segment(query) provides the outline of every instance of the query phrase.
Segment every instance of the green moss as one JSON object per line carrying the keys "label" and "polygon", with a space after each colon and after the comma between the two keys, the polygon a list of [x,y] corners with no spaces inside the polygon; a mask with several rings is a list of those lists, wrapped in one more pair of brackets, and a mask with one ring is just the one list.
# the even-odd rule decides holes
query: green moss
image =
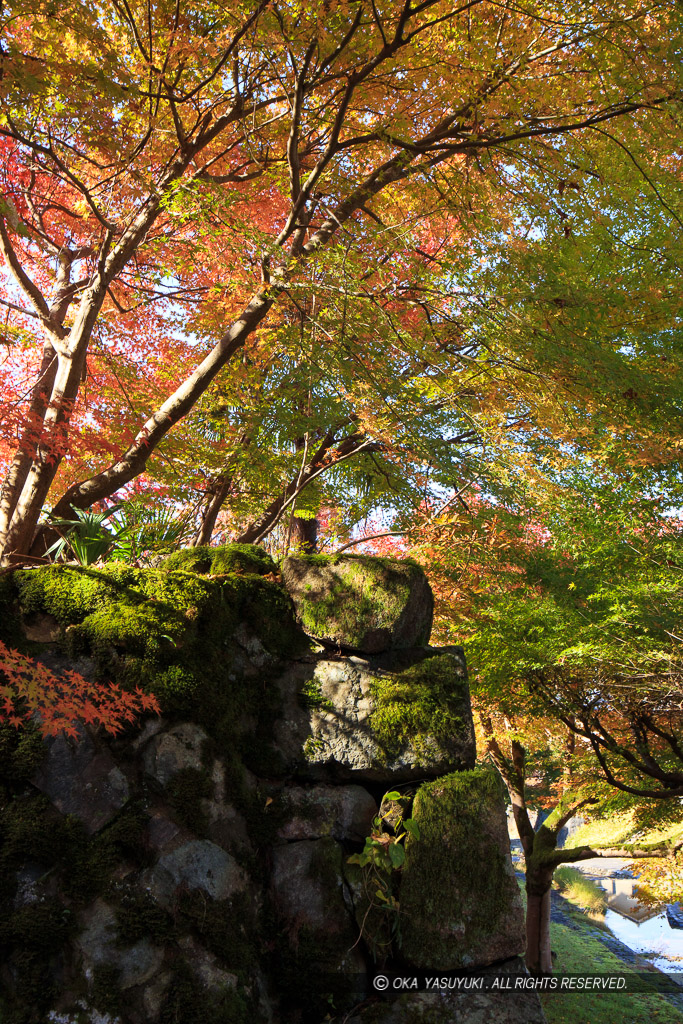
{"label": "green moss", "polygon": [[162,567],[169,570],[176,569],[196,573],[209,573],[213,575],[231,574],[250,575],[267,575],[277,572],[277,566],[265,549],[257,545],[247,544],[229,544],[218,547],[202,546],[183,549],[174,553],[164,560]]}
{"label": "green moss", "polygon": [[71,910],[58,901],[45,902],[41,901],[12,910],[6,906],[0,917],[0,955],[4,967],[14,978],[13,992],[8,997],[3,1024],[28,1024],[45,1019],[56,993],[54,978],[60,949],[75,931],[75,920]]}
{"label": "green moss", "polygon": [[[359,646],[369,631],[392,630],[405,607],[416,576],[423,577],[423,570],[411,560],[397,560],[360,555],[331,556],[307,555],[297,557],[296,561],[321,568],[328,568],[330,572],[321,574],[320,587],[309,586],[306,592],[298,595],[298,612],[304,631],[313,636],[333,639],[342,635],[347,646]],[[428,635],[416,640],[418,646],[428,642]]]}
{"label": "green moss", "polygon": [[167,795],[176,820],[200,837],[205,838],[208,833],[208,818],[201,805],[202,798],[209,798],[213,796],[214,788],[209,772],[204,768],[200,769],[189,767],[181,770],[173,777],[166,788]]}
{"label": "green moss", "polygon": [[22,787],[33,775],[44,758],[46,750],[40,732],[32,722],[19,730],[6,724],[0,724],[0,807],[5,802],[10,792]]}
{"label": "green moss", "polygon": [[323,697],[322,690],[322,682],[314,676],[306,680],[297,695],[299,704],[306,709],[311,709],[315,708],[327,710],[334,710],[334,706],[331,701]]}
{"label": "green moss", "polygon": [[8,573],[0,576],[0,640],[11,649],[24,649],[26,642],[20,625],[18,596],[13,573]]}
{"label": "green moss", "polygon": [[163,1002],[159,1018],[159,1024],[227,1024],[251,1024],[256,1019],[252,1003],[243,990],[225,989],[222,993],[209,994],[196,977],[189,964],[183,958],[179,958],[171,966],[173,978]]}
{"label": "green moss", "polygon": [[181,549],[164,558],[160,567],[166,570],[180,570],[200,574],[205,574],[211,572],[211,563],[216,549],[203,544],[203,546],[191,547]]}
{"label": "green moss", "polygon": [[164,714],[187,716],[205,726],[223,747],[237,743],[241,721],[257,720],[257,735],[244,742],[245,749],[259,747],[279,708],[279,692],[270,683],[267,669],[258,681],[245,678],[235,664],[243,665],[249,657],[240,643],[242,628],[258,640],[271,660],[271,675],[275,676],[278,661],[304,650],[308,642],[295,621],[291,601],[282,587],[260,576],[225,575],[214,578],[165,569],[137,569],[117,563],[102,570],[68,566],[53,566],[13,573],[22,605],[29,611],[53,614],[64,628],[63,643],[69,655],[84,654],[94,658],[99,679],[112,679],[128,690],[138,686],[158,696]]}
{"label": "green moss", "polygon": [[371,690],[376,707],[370,719],[372,730],[382,750],[387,763],[393,761],[409,743],[418,757],[425,761],[433,760],[437,751],[435,745],[446,754],[469,736],[471,715],[467,679],[456,660],[449,654],[426,659],[397,674],[379,676],[373,680]]}
{"label": "green moss", "polygon": [[248,981],[258,964],[258,936],[257,923],[253,899],[245,894],[238,894],[230,899],[221,901],[207,900],[200,892],[182,892],[178,904],[178,926],[186,931],[192,929],[197,935],[203,945],[220,960],[225,969],[237,975],[243,981]]}
{"label": "green moss", "polygon": [[95,1009],[114,1017],[118,1016],[122,1009],[122,994],[118,984],[119,972],[117,968],[108,964],[99,964],[94,968],[90,996],[90,1001]]}
{"label": "green moss", "polygon": [[5,871],[27,859],[33,860],[50,867],[68,856],[71,849],[79,848],[85,840],[81,823],[74,818],[61,816],[43,796],[37,795],[11,801],[0,815],[0,864]]}
{"label": "green moss", "polygon": [[511,913],[518,913],[518,891],[514,877],[508,869],[505,852],[501,850],[490,830],[489,821],[498,814],[502,795],[499,779],[491,770],[478,769],[451,774],[422,786],[415,797],[412,815],[420,830],[419,840],[410,835],[406,842],[406,860],[401,882],[400,901],[403,924],[403,951],[408,959],[438,969],[469,966],[479,947],[488,943],[504,922],[508,927]]}
{"label": "green moss", "polygon": [[118,894],[116,910],[117,932],[117,940],[121,946],[130,946],[145,938],[150,938],[153,942],[163,943],[173,934],[174,924],[173,920],[166,910],[158,903],[150,893],[130,890]]}

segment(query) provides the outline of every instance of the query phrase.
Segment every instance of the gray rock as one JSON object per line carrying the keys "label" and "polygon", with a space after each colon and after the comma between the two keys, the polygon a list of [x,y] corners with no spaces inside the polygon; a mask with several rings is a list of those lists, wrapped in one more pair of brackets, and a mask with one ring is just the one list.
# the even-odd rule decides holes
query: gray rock
{"label": "gray rock", "polygon": [[238,981],[237,975],[223,969],[220,965],[216,957],[203,947],[190,936],[183,936],[178,942],[193,970],[206,990],[213,994],[218,993],[228,988],[235,989]]}
{"label": "gray rock", "polygon": [[476,754],[475,741],[464,658],[459,647],[442,651],[429,648],[403,652],[399,660],[320,656],[294,665],[279,681],[284,707],[283,717],[275,725],[276,746],[288,769],[312,778],[356,778],[392,783],[439,775],[457,769],[473,767]]}
{"label": "gray rock", "polygon": [[16,908],[36,903],[42,898],[42,893],[39,884],[41,880],[50,869],[45,865],[30,861],[26,861],[17,872],[16,877],[17,886],[13,904]]}
{"label": "gray rock", "polygon": [[114,966],[119,972],[118,985],[123,990],[148,982],[161,968],[164,958],[164,950],[153,945],[147,937],[128,947],[120,947],[117,943],[116,917],[114,909],[102,899],[98,899],[84,911],[81,920],[82,927],[75,944],[81,957],[85,976],[91,982],[94,969],[101,965]]}
{"label": "gray rock", "polygon": [[330,860],[333,866],[332,875],[337,860],[341,861],[336,843],[324,840],[296,842],[273,850],[273,867],[271,881],[274,894],[274,902],[281,917],[295,930],[304,927],[315,930],[324,930],[326,923],[326,908],[334,894],[321,882],[323,872],[319,870],[319,865]]}
{"label": "gray rock", "polygon": [[225,773],[225,764],[220,760],[216,760],[213,765],[211,775],[214,795],[212,799],[203,798],[201,805],[208,821],[208,838],[231,853],[246,853],[252,850],[245,819],[227,799]]}
{"label": "gray rock", "polygon": [[181,771],[188,768],[202,769],[202,748],[208,738],[206,732],[199,726],[193,723],[182,723],[154,737],[144,751],[143,760],[146,773],[164,787]]}
{"label": "gray rock", "polygon": [[[381,1004],[374,1003],[365,1010],[344,1018],[345,1024],[426,1024],[546,1024],[538,993],[532,990],[514,988],[515,979],[526,974],[523,963],[515,960],[500,966],[495,972],[502,985],[509,983],[512,989],[494,989],[488,988],[431,992],[424,991],[400,995]],[[483,984],[489,987],[493,982],[493,975],[488,977],[484,973]]]}
{"label": "gray rock", "polygon": [[62,734],[46,739],[47,756],[32,781],[35,786],[64,814],[72,814],[79,818],[90,835],[97,832],[115,816],[129,799],[129,787],[127,779],[114,761],[110,752],[96,743],[90,733],[83,726],[77,726],[78,740],[73,740]]}
{"label": "gray rock", "polygon": [[371,794],[364,788],[358,785],[338,786],[317,785],[309,788],[290,786],[283,793],[283,798],[291,816],[278,831],[278,838],[288,841],[318,839],[328,835],[338,840],[362,841],[369,834],[372,821],[377,813],[377,805]]}
{"label": "gray rock", "polygon": [[[357,943],[358,933],[345,903],[341,848],[333,839],[294,842],[273,850],[273,869],[271,879],[274,905],[283,930],[292,949],[296,950],[304,940],[309,960],[305,965],[305,970],[347,974],[357,983],[359,975],[365,975],[365,964]],[[313,963],[309,961],[319,947],[320,961]]]}
{"label": "gray rock", "polygon": [[186,835],[176,823],[166,816],[162,810],[156,809],[149,813],[146,827],[147,843],[151,851],[158,855],[164,852],[168,852],[183,842],[183,836]]}
{"label": "gray rock", "polygon": [[173,902],[174,894],[179,887],[191,890],[202,890],[211,898],[217,900],[225,899],[247,888],[248,880],[246,874],[233,857],[216,844],[207,840],[191,840],[162,855],[156,864],[141,875],[141,882],[163,905],[170,906]]}
{"label": "gray rock", "polygon": [[422,786],[415,797],[412,814],[420,829],[420,839],[408,838],[399,894],[402,923],[402,957],[416,968],[439,970],[481,967],[522,954],[525,948],[525,932],[521,897],[511,861],[502,791],[498,778],[492,770],[479,769],[443,777]]}
{"label": "gray rock", "polygon": [[142,992],[142,1005],[145,1015],[145,1021],[156,1021],[159,1016],[165,995],[173,979],[173,974],[169,971],[164,970],[148,981],[145,985]]}
{"label": "gray rock", "polygon": [[370,654],[394,649],[415,647],[428,643],[433,618],[433,595],[423,570],[413,562],[353,555],[324,558],[320,556],[286,558],[282,567],[282,579],[293,600],[302,627],[309,635],[344,648]]}
{"label": "gray rock", "polygon": [[136,752],[140,751],[153,737],[157,735],[167,727],[167,721],[159,716],[155,716],[146,720],[140,732],[130,742],[130,749]]}

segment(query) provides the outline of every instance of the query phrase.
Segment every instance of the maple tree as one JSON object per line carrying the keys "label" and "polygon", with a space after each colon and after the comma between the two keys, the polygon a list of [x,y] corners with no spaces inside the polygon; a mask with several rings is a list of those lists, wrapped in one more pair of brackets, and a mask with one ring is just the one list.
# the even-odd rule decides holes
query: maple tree
{"label": "maple tree", "polygon": [[18,728],[30,722],[36,723],[43,736],[54,736],[60,733],[77,738],[79,723],[101,728],[112,734],[119,732],[140,713],[161,712],[156,698],[138,688],[134,691],[127,691],[113,683],[103,684],[89,681],[73,669],[57,674],[39,662],[8,647],[0,640],[0,720]]}
{"label": "maple tree", "polygon": [[[4,288],[12,393],[4,436],[8,465],[0,503],[0,535],[4,560],[43,550],[35,532],[45,502],[63,519],[117,492],[145,471],[154,452],[174,460],[172,429],[196,409],[226,366],[237,368],[236,354],[266,346],[275,366],[272,325],[292,308],[317,321],[312,298],[341,290],[359,325],[368,310],[383,316],[383,288],[407,309],[394,351],[442,366],[444,298],[435,286],[420,305],[415,267],[438,263],[441,244],[457,234],[471,259],[480,227],[492,238],[523,238],[513,198],[519,192],[557,218],[562,239],[578,233],[584,181],[612,164],[616,150],[636,159],[667,209],[659,177],[678,172],[668,107],[678,90],[674,57],[679,20],[669,5],[603,4],[511,5],[475,0],[452,7],[442,1],[308,4],[265,2],[223,8],[213,4],[53,4],[38,11],[19,2],[6,8],[0,91],[3,199],[0,238],[6,269]],[[314,347],[373,366],[382,359],[390,326],[375,340],[336,328]],[[438,335],[405,351],[410,307],[442,324]],[[230,458],[208,490],[229,491]],[[483,248],[482,278],[500,261]],[[376,413],[359,424],[373,444]],[[452,267],[445,267],[441,289],[451,296]],[[245,427],[229,429],[238,448]],[[559,190],[563,209],[544,195]]]}
{"label": "maple tree", "polygon": [[[536,506],[506,506],[476,497],[467,511],[448,505],[437,515],[425,515],[410,551],[427,565],[437,597],[442,638],[464,642],[473,675],[472,695],[480,714],[483,744],[506,784],[526,860],[527,910],[527,964],[533,971],[550,971],[550,887],[555,867],[601,855],[646,858],[645,877],[660,893],[678,870],[681,843],[613,842],[607,850],[586,845],[557,849],[559,833],[570,817],[591,804],[613,805],[615,789],[637,817],[636,833],[653,812],[652,803],[669,804],[670,815],[680,821],[678,799],[683,792],[683,750],[680,745],[683,710],[680,699],[681,643],[679,632],[683,553],[676,466],[609,475],[603,466],[601,483],[595,468],[564,475],[534,494]],[[539,773],[545,778],[552,814],[534,831],[529,814],[529,775]]]}

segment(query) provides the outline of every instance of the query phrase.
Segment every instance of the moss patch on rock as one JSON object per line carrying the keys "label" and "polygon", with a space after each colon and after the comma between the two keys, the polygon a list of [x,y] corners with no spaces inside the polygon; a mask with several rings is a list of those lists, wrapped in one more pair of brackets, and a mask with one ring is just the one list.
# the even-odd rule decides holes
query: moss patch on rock
{"label": "moss patch on rock", "polygon": [[452,969],[485,965],[522,953],[524,948],[523,918],[519,890],[511,867],[501,785],[493,770],[478,769],[449,775],[422,786],[415,797],[412,814],[420,829],[420,838],[409,837],[406,842],[406,859],[401,882],[400,897],[403,942],[402,954],[410,964],[428,969]]}
{"label": "moss patch on rock", "polygon": [[299,618],[306,633],[319,639],[368,653],[374,653],[394,648],[421,646],[428,643],[432,620],[433,598],[423,570],[412,560],[398,560],[360,555],[326,556],[310,555],[286,558],[282,568],[283,580],[293,598]]}
{"label": "moss patch on rock", "polygon": [[218,547],[202,546],[182,549],[165,558],[161,567],[168,570],[181,570],[200,574],[207,573],[213,575],[231,574],[252,575],[267,575],[277,572],[277,566],[269,554],[261,546],[250,544],[238,544],[234,543]]}
{"label": "moss patch on rock", "polygon": [[374,735],[384,754],[387,763],[396,759],[410,746],[417,762],[433,763],[441,750],[444,760],[460,759],[465,764],[474,759],[473,732],[469,691],[464,663],[460,663],[449,653],[428,658],[400,672],[378,676],[373,680],[371,689],[376,708],[370,718],[370,724]]}
{"label": "moss patch on rock", "polygon": [[212,579],[189,572],[164,569],[137,569],[118,562],[99,570],[83,567],[53,566],[13,573],[13,586],[22,610],[52,615],[62,627],[61,647],[69,658],[85,655],[93,658],[99,679],[112,679],[127,689],[138,686],[157,695],[165,714],[186,716],[202,724],[221,742],[233,741],[247,715],[256,723],[276,712],[278,698],[274,687],[263,687],[269,673],[266,666],[258,683],[248,679],[252,644],[274,672],[277,663],[304,650],[308,642],[295,621],[291,600],[281,586],[260,576],[223,575]]}

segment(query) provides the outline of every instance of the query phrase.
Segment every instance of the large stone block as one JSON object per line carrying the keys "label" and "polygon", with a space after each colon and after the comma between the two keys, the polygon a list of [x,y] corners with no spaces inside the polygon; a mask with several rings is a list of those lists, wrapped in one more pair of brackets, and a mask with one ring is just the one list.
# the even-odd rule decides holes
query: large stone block
{"label": "large stone block", "polygon": [[78,737],[74,740],[62,734],[46,739],[46,757],[32,781],[62,814],[71,814],[80,819],[88,833],[93,834],[113,819],[129,799],[130,794],[128,780],[114,760],[109,750],[97,742],[85,727],[78,725],[77,729]]}
{"label": "large stone block", "polygon": [[164,959],[164,950],[152,944],[149,938],[144,938],[130,946],[122,946],[118,939],[115,909],[101,899],[97,900],[82,913],[81,930],[76,940],[76,948],[80,954],[85,975],[89,981],[93,981],[95,969],[102,966],[113,967],[118,971],[118,986],[123,990],[146,983],[161,970]]}
{"label": "large stone block", "polygon": [[278,918],[281,940],[278,984],[283,990],[285,1001],[292,998],[314,1004],[327,992],[334,996],[336,1006],[353,1004],[363,998],[365,963],[358,944],[358,933],[345,902],[341,845],[329,838],[316,840],[293,842],[274,849],[271,882],[273,903]]}
{"label": "large stone block", "polygon": [[366,789],[359,785],[339,786],[317,785],[309,788],[295,786],[287,787],[282,796],[289,816],[277,833],[278,838],[289,841],[316,839],[330,836],[338,840],[363,841],[370,831],[371,825],[378,809],[375,800]]}
{"label": "large stone block", "polygon": [[294,602],[298,617],[306,633],[323,641],[359,652],[372,654],[394,649],[417,647],[428,643],[433,618],[433,595],[423,570],[414,562],[354,555],[329,557],[315,556],[288,557],[282,565],[282,578]]}
{"label": "large stone block", "polygon": [[199,726],[193,723],[180,723],[166,732],[156,735],[146,747],[143,758],[146,773],[162,786],[166,786],[177,774],[189,768],[199,771],[202,767],[202,753],[204,744],[208,741],[207,733]]}
{"label": "large stone block", "polygon": [[248,888],[248,880],[244,871],[232,856],[210,841],[192,840],[163,854],[155,865],[141,874],[141,882],[164,907],[172,905],[177,890],[202,890],[212,899],[220,901]]}
{"label": "large stone block", "polygon": [[287,768],[312,777],[355,778],[395,783],[474,766],[475,742],[464,657],[460,648],[441,650],[425,648],[372,659],[323,657],[296,665],[279,681],[285,711],[275,727],[276,744]]}
{"label": "large stone block", "polygon": [[488,965],[523,953],[525,947],[524,924],[521,897],[511,862],[502,791],[498,778],[491,770],[480,769],[449,775],[422,786],[415,797],[412,814],[420,829],[419,839],[408,838],[400,891],[403,942],[401,955],[417,968],[444,970]]}

